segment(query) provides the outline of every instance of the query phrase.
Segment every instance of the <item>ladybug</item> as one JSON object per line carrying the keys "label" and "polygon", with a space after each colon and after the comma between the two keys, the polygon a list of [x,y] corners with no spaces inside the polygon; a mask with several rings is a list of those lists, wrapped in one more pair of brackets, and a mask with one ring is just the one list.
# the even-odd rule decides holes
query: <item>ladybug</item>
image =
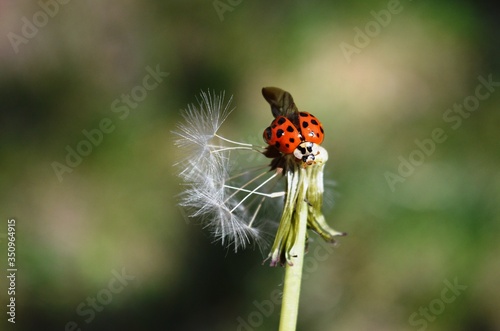
{"label": "ladybug", "polygon": [[275,147],[281,152],[285,154],[292,154],[302,141],[303,141],[302,136],[294,124],[287,118],[283,116],[277,116],[273,121],[270,126],[265,129],[263,133],[263,137],[266,143]]}
{"label": "ladybug", "polygon": [[299,112],[299,124],[300,132],[302,136],[305,141],[320,144],[323,142],[324,136],[324,131],[321,122],[313,115],[309,113],[305,112]]}

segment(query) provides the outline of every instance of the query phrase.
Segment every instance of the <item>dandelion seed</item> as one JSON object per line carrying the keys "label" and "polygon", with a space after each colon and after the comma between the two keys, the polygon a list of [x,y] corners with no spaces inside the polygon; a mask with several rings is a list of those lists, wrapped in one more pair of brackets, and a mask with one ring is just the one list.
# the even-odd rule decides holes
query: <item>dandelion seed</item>
{"label": "dandelion seed", "polygon": [[[177,126],[175,145],[179,148],[182,154],[177,165],[180,170],[179,175],[183,181],[184,189],[180,195],[180,205],[187,209],[190,217],[198,218],[205,227],[210,230],[216,240],[236,251],[241,248],[245,248],[249,243],[257,243],[260,247],[265,245],[264,239],[270,224],[266,224],[266,219],[257,217],[265,199],[282,196],[283,192],[274,193],[267,190],[273,187],[271,182],[275,179],[276,175],[267,171],[255,176],[251,176],[259,168],[234,174],[238,169],[238,160],[231,157],[235,152],[241,151],[248,153],[262,153],[264,148],[222,137],[218,132],[222,124],[232,110],[230,106],[232,98],[225,102],[223,93],[219,94],[202,92],[198,106],[190,105],[182,114],[184,121]],[[261,179],[265,181],[261,183],[256,182]]]}

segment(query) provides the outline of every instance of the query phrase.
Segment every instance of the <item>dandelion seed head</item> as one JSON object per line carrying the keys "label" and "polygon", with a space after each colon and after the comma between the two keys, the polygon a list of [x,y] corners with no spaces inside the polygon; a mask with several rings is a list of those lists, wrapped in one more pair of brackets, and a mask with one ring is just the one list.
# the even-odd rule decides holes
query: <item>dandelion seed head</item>
{"label": "dandelion seed head", "polygon": [[[259,179],[262,174],[252,179],[244,175],[233,175],[241,171],[239,164],[250,160],[257,149],[253,145],[238,142],[224,138],[217,134],[222,124],[231,112],[230,103],[232,98],[225,102],[223,93],[219,94],[202,92],[201,97],[198,101],[198,106],[191,105],[182,113],[183,122],[177,125],[175,145],[179,148],[181,155],[176,165],[179,170],[179,176],[182,180],[182,191],[179,195],[179,204],[187,210],[189,216],[198,219],[204,228],[210,231],[215,240],[236,251],[247,246],[252,243],[256,243],[260,247],[264,246],[264,239],[266,232],[263,219],[256,216],[266,196],[255,190],[260,187],[255,179]],[[245,151],[247,155],[246,159],[242,161],[242,155]],[[272,177],[272,173],[267,173],[267,177]],[[262,158],[261,162],[267,162]]]}

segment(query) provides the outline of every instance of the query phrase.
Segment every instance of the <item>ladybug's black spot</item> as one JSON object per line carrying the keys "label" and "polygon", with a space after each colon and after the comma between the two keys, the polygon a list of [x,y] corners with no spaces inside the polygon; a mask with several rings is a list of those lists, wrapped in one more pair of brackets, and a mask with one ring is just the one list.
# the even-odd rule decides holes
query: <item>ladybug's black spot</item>
{"label": "ladybug's black spot", "polygon": [[320,126],[320,130],[322,134],[323,133],[324,135],[324,131],[322,126]]}
{"label": "ladybug's black spot", "polygon": [[276,134],[277,138],[280,138],[284,135],[284,131],[282,129],[278,129]]}
{"label": "ladybug's black spot", "polygon": [[285,123],[286,122],[286,118],[284,117],[280,117],[277,122],[280,126],[281,125]]}
{"label": "ladybug's black spot", "polygon": [[290,143],[294,143],[295,141],[295,139],[294,138],[290,138],[289,141]]}
{"label": "ladybug's black spot", "polygon": [[305,112],[301,112],[298,114],[302,117],[308,117],[309,115],[309,114]]}
{"label": "ladybug's black spot", "polygon": [[276,142],[274,146],[278,149],[280,148],[280,143],[278,142]]}
{"label": "ladybug's black spot", "polygon": [[309,123],[305,121],[302,123],[302,127],[305,128],[307,128],[309,125]]}
{"label": "ladybug's black spot", "polygon": [[290,146],[287,142],[285,145],[288,149]]}
{"label": "ladybug's black spot", "polygon": [[267,142],[271,140],[272,136],[272,131],[270,127],[269,127],[265,129],[264,132],[263,137],[264,135],[264,140]]}
{"label": "ladybug's black spot", "polygon": [[294,132],[294,128],[292,126],[288,126],[286,130],[289,132]]}
{"label": "ladybug's black spot", "polygon": [[312,119],[311,122],[313,125],[318,125],[318,122],[314,119]]}

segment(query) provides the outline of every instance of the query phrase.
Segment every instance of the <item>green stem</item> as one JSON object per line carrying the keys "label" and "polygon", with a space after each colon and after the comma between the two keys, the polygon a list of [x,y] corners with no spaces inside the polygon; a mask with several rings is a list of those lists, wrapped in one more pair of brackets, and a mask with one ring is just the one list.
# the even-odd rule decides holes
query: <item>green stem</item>
{"label": "green stem", "polygon": [[280,322],[279,331],[291,331],[296,330],[302,274],[305,249],[308,212],[308,208],[306,200],[306,195],[308,183],[305,169],[301,168],[294,172],[293,176],[299,176],[298,194],[295,206],[294,221],[297,225],[297,233],[296,240],[291,250],[290,263],[286,266]]}

